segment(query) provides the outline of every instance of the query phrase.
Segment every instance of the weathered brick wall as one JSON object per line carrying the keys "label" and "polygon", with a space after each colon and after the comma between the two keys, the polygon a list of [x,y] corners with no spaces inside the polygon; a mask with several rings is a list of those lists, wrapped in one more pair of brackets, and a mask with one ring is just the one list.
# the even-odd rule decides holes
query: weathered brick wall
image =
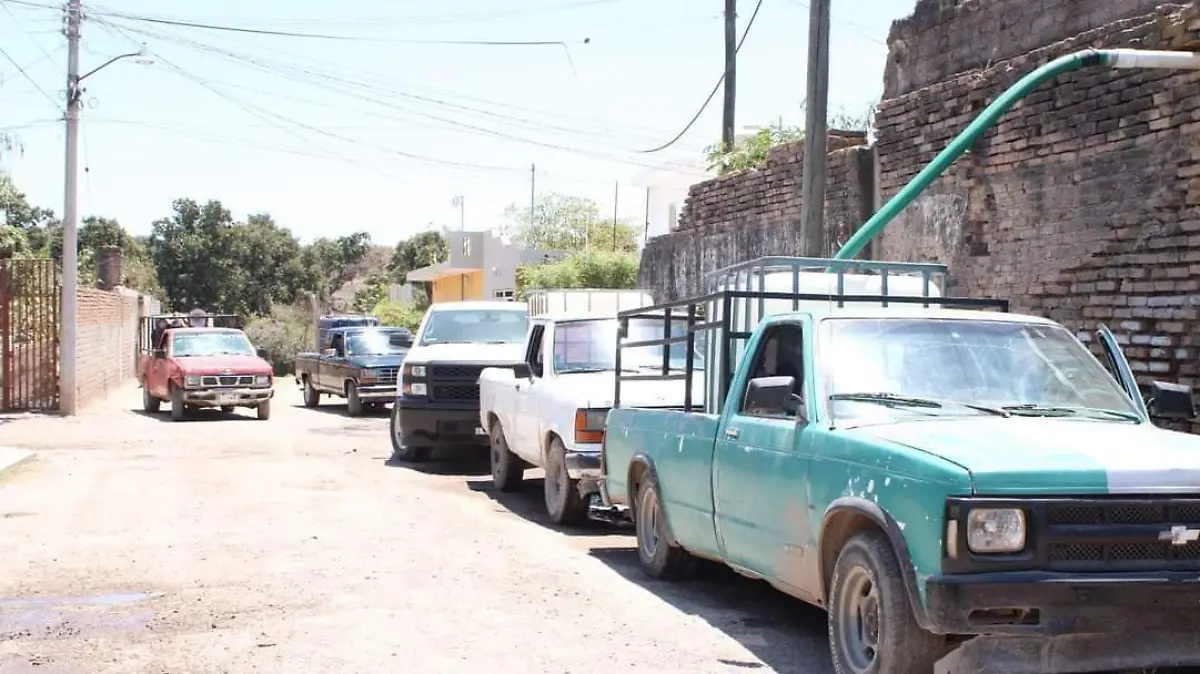
{"label": "weathered brick wall", "polygon": [[1106,26],[1118,20],[1150,12],[1162,4],[1161,0],[919,0],[911,16],[893,23],[889,38],[890,53],[886,69],[884,98],[891,98],[943,81],[962,73],[980,69],[1090,30]]}
{"label": "weathered brick wall", "polygon": [[[703,274],[727,265],[765,255],[799,255],[798,224],[802,214],[801,179],[803,163],[803,142],[797,142],[775,148],[762,168],[693,185],[681,214],[677,231],[649,240],[642,254],[638,286],[652,290],[659,302],[704,293]],[[828,254],[848,238],[871,213],[874,196],[874,154],[861,136],[830,136],[825,207],[825,240]]]}
{"label": "weathered brick wall", "polygon": [[101,399],[136,377],[139,315],[149,315],[158,311],[158,302],[125,289],[107,290],[80,288],[78,292],[78,329],[77,363],[78,400],[81,407]]}
{"label": "weathered brick wall", "polygon": [[[1021,102],[883,233],[876,252],[880,258],[948,262],[958,294],[1007,296],[1014,301],[1014,310],[1049,316],[1088,336],[1101,322],[1115,329],[1142,380],[1171,379],[1195,384],[1200,376],[1200,75],[1184,72],[1093,69],[1064,76]],[[877,116],[881,190],[885,199],[895,193],[990,101],[1022,75],[1053,58],[1086,47],[1179,48],[1200,37],[1192,30],[1200,15],[1196,4],[1163,6],[1151,13],[1116,22],[973,73],[957,76],[882,102]]]}

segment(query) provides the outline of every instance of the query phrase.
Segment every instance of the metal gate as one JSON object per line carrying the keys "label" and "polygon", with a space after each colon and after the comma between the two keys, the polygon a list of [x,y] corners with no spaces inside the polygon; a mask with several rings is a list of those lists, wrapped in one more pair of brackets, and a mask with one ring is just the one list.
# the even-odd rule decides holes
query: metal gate
{"label": "metal gate", "polygon": [[29,410],[54,410],[58,408],[60,279],[56,261],[48,259],[0,260],[0,411]]}

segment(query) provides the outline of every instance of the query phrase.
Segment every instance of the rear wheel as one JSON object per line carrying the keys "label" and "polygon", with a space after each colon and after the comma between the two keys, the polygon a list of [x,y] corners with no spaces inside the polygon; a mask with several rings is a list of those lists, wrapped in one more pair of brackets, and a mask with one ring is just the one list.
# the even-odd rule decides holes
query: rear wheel
{"label": "rear wheel", "polygon": [[177,387],[172,384],[170,387],[171,409],[171,417],[173,421],[179,421],[183,419],[186,411],[186,406],[184,399],[183,389]]}
{"label": "rear wheel", "polygon": [[257,406],[256,410],[258,420],[269,420],[271,413],[271,401],[268,399]]}
{"label": "rear wheel", "polygon": [[148,382],[143,382],[142,392],[143,404],[143,410],[147,413],[155,413],[160,410],[161,400],[154,396],[152,394],[148,386]]}
{"label": "rear wheel", "polygon": [[690,569],[692,561],[691,555],[681,548],[671,544],[666,519],[663,513],[659,489],[653,474],[643,477],[636,487],[635,496],[634,520],[639,561],[644,571],[654,578],[667,580],[681,578]]}
{"label": "rear wheel", "polygon": [[346,383],[346,394],[348,414],[355,417],[363,415],[363,404],[358,391],[356,383],[351,381]]}
{"label": "rear wheel", "polygon": [[403,435],[403,430],[399,423],[399,407],[394,405],[390,420],[390,433],[393,450],[393,460],[409,463],[423,462],[429,459],[431,452],[431,448],[427,447],[414,446],[406,444]]}
{"label": "rear wheel", "polygon": [[313,386],[309,376],[305,375],[303,379],[303,405],[310,408],[318,406],[320,402],[320,394]]}
{"label": "rear wheel", "polygon": [[834,668],[837,674],[926,674],[933,670],[934,663],[945,654],[945,640],[926,631],[916,623],[904,584],[901,568],[886,536],[877,530],[854,535],[842,549],[835,566],[829,592],[828,630]]}
{"label": "rear wheel", "polygon": [[546,453],[544,468],[545,472],[544,487],[545,502],[549,516],[554,523],[564,525],[576,525],[586,520],[588,503],[579,493],[578,481],[570,478],[566,465],[565,448],[561,439],[556,436],[551,441]]}
{"label": "rear wheel", "polygon": [[490,430],[490,463],[492,480],[495,488],[502,492],[510,492],[518,490],[522,486],[525,466],[523,461],[511,452],[507,443],[502,426],[499,421],[493,421]]}

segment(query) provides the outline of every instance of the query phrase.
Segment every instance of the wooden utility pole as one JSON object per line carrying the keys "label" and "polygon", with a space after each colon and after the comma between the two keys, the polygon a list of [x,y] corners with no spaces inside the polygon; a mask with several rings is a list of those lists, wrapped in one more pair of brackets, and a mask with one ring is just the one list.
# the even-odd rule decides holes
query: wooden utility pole
{"label": "wooden utility pole", "polygon": [[734,143],[736,85],[736,57],[737,47],[736,24],[736,0],[725,0],[724,26],[725,46],[724,104],[723,109],[722,142],[723,149],[727,152],[732,151]]}
{"label": "wooden utility pole", "polygon": [[824,254],[823,213],[826,185],[828,84],[829,80],[829,44],[831,0],[811,0],[808,52],[805,147],[802,182],[803,213],[800,230],[800,255],[817,258]]}

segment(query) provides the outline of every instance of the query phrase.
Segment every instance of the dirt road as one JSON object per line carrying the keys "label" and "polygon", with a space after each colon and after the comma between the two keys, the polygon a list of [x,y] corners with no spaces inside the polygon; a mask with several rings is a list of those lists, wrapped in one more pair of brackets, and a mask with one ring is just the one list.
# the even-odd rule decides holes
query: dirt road
{"label": "dirt road", "polygon": [[492,493],[485,460],[434,462],[421,471],[388,465],[387,416],[351,420],[335,402],[307,411],[291,386],[284,386],[270,421],[261,422],[242,410],[235,419],[203,414],[184,424],[134,411],[141,399],[133,387],[75,419],[0,419],[0,444],[34,448],[40,456],[0,479],[0,673],[77,674],[178,674],[231,672],[378,672],[424,674],[479,672],[768,672],[822,674],[830,670],[822,614],[757,584],[711,569],[698,581],[674,585],[642,578],[628,533],[597,524],[577,532],[555,531],[542,517],[540,480],[532,480],[523,494]]}

